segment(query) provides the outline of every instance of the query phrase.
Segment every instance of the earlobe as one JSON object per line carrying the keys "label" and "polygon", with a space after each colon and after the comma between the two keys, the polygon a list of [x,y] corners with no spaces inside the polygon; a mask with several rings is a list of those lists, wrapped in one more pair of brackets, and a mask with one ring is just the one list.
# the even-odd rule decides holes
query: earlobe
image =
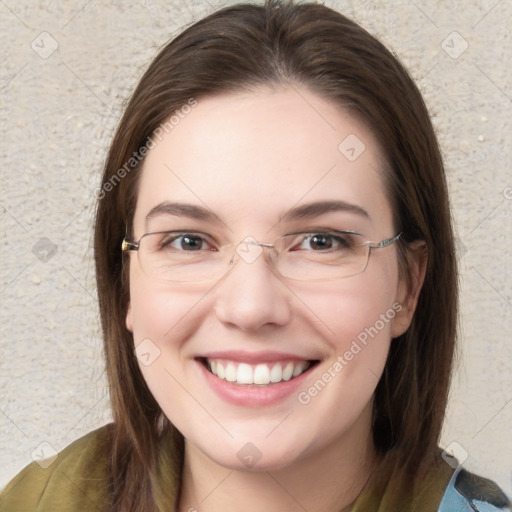
{"label": "earlobe", "polygon": [[125,318],[126,327],[129,331],[133,333],[133,316],[132,311],[131,302],[128,302],[127,308],[126,319]]}
{"label": "earlobe", "polygon": [[397,290],[397,302],[401,305],[401,309],[394,318],[392,332],[392,337],[395,338],[405,333],[410,326],[424,281],[427,267],[428,259],[426,243],[423,241],[417,241],[410,244],[407,251],[407,255],[408,275],[400,278]]}

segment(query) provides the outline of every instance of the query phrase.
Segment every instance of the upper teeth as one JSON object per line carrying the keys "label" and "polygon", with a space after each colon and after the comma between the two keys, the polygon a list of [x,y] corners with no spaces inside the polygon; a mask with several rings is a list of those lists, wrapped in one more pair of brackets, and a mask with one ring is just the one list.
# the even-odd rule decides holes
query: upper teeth
{"label": "upper teeth", "polygon": [[309,361],[288,362],[280,363],[281,362],[267,364],[263,363],[252,365],[245,363],[238,363],[230,361],[216,360],[207,359],[207,363],[212,373],[221,379],[239,384],[258,384],[262,385],[272,383],[278,383],[282,381],[287,381],[302,374],[309,366]]}

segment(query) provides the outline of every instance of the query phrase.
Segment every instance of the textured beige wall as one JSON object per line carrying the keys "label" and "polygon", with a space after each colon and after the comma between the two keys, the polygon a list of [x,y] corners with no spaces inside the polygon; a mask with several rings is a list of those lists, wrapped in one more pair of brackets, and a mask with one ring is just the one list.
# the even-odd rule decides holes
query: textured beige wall
{"label": "textured beige wall", "polygon": [[[92,266],[91,225],[95,190],[104,156],[124,102],[156,49],[182,28],[221,4],[215,1],[123,0],[23,1],[0,0],[0,45],[4,56],[0,70],[1,165],[0,372],[0,487],[34,457],[58,450],[85,433],[109,420]],[[429,0],[422,2],[397,0],[324,2],[350,16],[380,38],[407,64],[425,96],[441,140],[447,167],[460,248],[462,299],[461,324],[462,356],[454,382],[443,445],[455,442],[468,454],[466,466],[498,481],[509,494],[512,488],[512,338],[512,214],[512,128],[512,69],[510,27],[512,4],[509,0]]]}

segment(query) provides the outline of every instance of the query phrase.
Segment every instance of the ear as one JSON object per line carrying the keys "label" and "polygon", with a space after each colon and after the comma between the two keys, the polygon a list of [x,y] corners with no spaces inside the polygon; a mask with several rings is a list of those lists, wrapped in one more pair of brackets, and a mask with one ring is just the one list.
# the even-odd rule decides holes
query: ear
{"label": "ear", "polygon": [[131,301],[129,301],[127,307],[126,320],[125,318],[126,327],[129,331],[133,333],[133,316],[131,304]]}
{"label": "ear", "polygon": [[424,281],[428,260],[426,243],[423,241],[417,241],[408,245],[407,252],[407,272],[403,272],[399,280],[397,291],[396,300],[401,306],[394,318],[392,330],[392,338],[396,338],[406,332],[410,325],[417,305],[419,295]]}

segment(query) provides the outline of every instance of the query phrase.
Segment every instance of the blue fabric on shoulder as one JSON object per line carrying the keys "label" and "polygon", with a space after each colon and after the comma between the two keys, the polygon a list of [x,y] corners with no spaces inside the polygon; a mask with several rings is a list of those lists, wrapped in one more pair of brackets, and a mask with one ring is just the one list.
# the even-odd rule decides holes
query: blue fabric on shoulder
{"label": "blue fabric on shoulder", "polygon": [[497,484],[492,481],[471,473],[461,468],[459,468],[453,475],[443,496],[438,512],[511,512],[512,507],[510,501]]}

